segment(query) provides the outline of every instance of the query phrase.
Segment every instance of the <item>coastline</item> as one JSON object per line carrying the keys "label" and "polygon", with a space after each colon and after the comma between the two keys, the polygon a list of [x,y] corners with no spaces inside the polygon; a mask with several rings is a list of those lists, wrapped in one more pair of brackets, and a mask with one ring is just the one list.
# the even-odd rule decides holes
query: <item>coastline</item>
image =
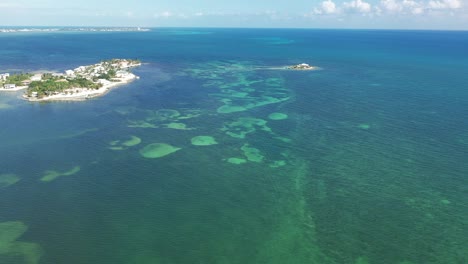
{"label": "coastline", "polygon": [[[97,89],[81,88],[76,88],[68,89],[63,92],[56,94],[40,98],[33,97],[29,97],[24,94],[22,97],[26,100],[31,102],[52,101],[82,101],[93,98],[97,97],[102,96],[108,93],[111,89],[121,85],[127,84],[140,78],[132,73],[129,73],[127,77],[122,78],[118,78],[118,81],[108,83]],[[68,93],[72,91],[74,93]]]}
{"label": "coastline", "polygon": [[137,67],[142,65],[141,61],[129,59],[110,59],[96,64],[84,66],[80,66],[72,70],[67,70],[63,73],[47,72],[43,72],[12,74],[6,73],[0,74],[0,79],[7,84],[0,83],[1,86],[0,91],[19,91],[24,89],[28,90],[22,94],[21,98],[30,102],[53,101],[83,101],[88,99],[105,95],[114,87],[126,84],[140,78],[129,71],[132,68]]}
{"label": "coastline", "polygon": [[11,92],[19,91],[25,89],[29,88],[27,87],[29,86],[17,86],[17,87],[9,89],[1,88],[0,87],[0,91]]}

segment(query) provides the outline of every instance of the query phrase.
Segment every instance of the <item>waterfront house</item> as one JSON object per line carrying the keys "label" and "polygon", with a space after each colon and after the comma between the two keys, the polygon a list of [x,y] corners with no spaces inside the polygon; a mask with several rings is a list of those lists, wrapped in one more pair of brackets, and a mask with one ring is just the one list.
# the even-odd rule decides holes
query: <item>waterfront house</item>
{"label": "waterfront house", "polygon": [[16,87],[16,85],[14,84],[4,84],[4,89],[15,89]]}
{"label": "waterfront house", "polygon": [[6,81],[6,79],[11,75],[8,73],[3,73],[5,74],[0,74],[0,80]]}
{"label": "waterfront house", "polygon": [[115,77],[120,78],[125,78],[130,74],[126,71],[119,70],[118,72],[117,70]]}

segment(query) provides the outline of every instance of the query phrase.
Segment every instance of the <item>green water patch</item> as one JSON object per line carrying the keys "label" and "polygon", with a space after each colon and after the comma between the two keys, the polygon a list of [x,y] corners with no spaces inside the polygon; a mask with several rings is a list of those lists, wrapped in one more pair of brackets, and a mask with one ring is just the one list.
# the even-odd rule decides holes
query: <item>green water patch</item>
{"label": "green water patch", "polygon": [[261,153],[259,149],[252,147],[247,143],[241,147],[241,149],[246,157],[248,161],[254,162],[258,162],[257,163],[264,161],[264,157]]}
{"label": "green water patch", "polygon": [[131,120],[129,121],[128,122],[128,127],[135,128],[157,128],[160,127],[156,125],[146,121],[142,120]]}
{"label": "green water patch", "polygon": [[[336,262],[323,252],[319,244],[314,212],[310,210],[307,195],[308,177],[310,170],[306,162],[298,159],[293,162],[292,166],[288,166],[283,169],[285,179],[269,178],[274,181],[279,191],[275,192],[276,200],[276,205],[273,207],[277,215],[274,220],[274,226],[269,236],[262,245],[257,248],[257,253],[252,263],[291,263],[295,264],[308,263],[318,263],[331,264]],[[271,169],[272,173],[278,169]]]}
{"label": "green water patch", "polygon": [[264,131],[268,133],[272,133],[271,128],[267,126],[267,121],[262,119],[250,117],[242,117],[232,122],[226,122],[221,130],[224,131],[228,135],[232,137],[241,139],[245,138],[248,134],[256,132],[258,130]]}
{"label": "green water patch", "polygon": [[175,152],[179,151],[181,148],[175,147],[171,145],[164,143],[153,143],[146,146],[139,151],[141,155],[145,158],[160,158],[166,156]]}
{"label": "green water patch", "polygon": [[218,92],[210,94],[210,96],[217,98],[221,104],[216,110],[218,114],[229,114],[246,111],[255,108],[287,101],[292,98],[292,92],[286,88],[284,78],[278,77],[278,73],[264,73],[266,76],[259,75],[252,63],[235,61],[221,62],[217,61],[196,65],[191,69],[184,71],[189,75],[195,78],[204,80],[203,86],[208,88],[217,89]]}
{"label": "green water patch", "polygon": [[80,166],[76,166],[71,169],[67,171],[63,172],[52,170],[45,171],[43,175],[40,179],[40,181],[45,182],[49,182],[55,180],[60,177],[73,175],[77,173],[81,170]]}
{"label": "green water patch", "polygon": [[267,117],[271,120],[283,120],[288,118],[288,115],[287,114],[275,112],[276,113],[272,113]]}
{"label": "green water patch", "polygon": [[364,130],[367,130],[371,128],[371,125],[367,124],[359,124],[357,127]]}
{"label": "green water patch", "polygon": [[274,138],[285,143],[290,143],[293,141],[289,138],[288,138],[280,136],[278,136],[274,137]]}
{"label": "green water patch", "polygon": [[124,150],[126,149],[140,144],[142,141],[140,138],[132,135],[128,139],[124,140],[115,140],[110,142],[109,145],[110,145],[109,149],[114,150]]}
{"label": "green water patch", "polygon": [[0,260],[6,260],[1,263],[14,263],[37,264],[39,263],[42,253],[40,246],[36,243],[17,241],[27,230],[28,228],[23,222],[17,221],[12,221],[8,222],[0,222]]}
{"label": "green water patch", "polygon": [[450,201],[446,199],[443,199],[439,201],[441,202],[441,203],[445,205],[448,205],[452,203]]}
{"label": "green water patch", "polygon": [[126,147],[130,147],[135,146],[141,143],[141,139],[138,137],[134,136],[130,136],[130,139],[127,140],[122,142],[122,145]]}
{"label": "green water patch", "polygon": [[211,136],[195,136],[197,137],[193,137],[191,140],[192,145],[199,146],[208,146],[218,144],[218,142]]}
{"label": "green water patch", "polygon": [[225,104],[217,109],[217,112],[221,114],[228,114],[232,113],[245,111],[259,107],[264,106],[271,104],[274,104],[286,101],[290,99],[290,97],[278,98],[271,96],[258,96],[254,97],[243,98],[245,100],[237,100],[234,102],[225,103]]}
{"label": "green water patch", "polygon": [[270,165],[269,163],[269,167],[273,168],[277,168],[282,167],[288,164],[287,163],[285,160],[279,160],[277,161],[273,161]]}
{"label": "green water patch", "polygon": [[135,128],[156,128],[163,127],[173,129],[185,130],[192,129],[187,127],[180,121],[190,119],[198,117],[201,115],[201,111],[198,109],[181,109],[177,110],[171,109],[161,109],[157,110],[136,110],[128,115],[126,115],[128,119],[128,127]]}
{"label": "green water patch", "polygon": [[229,163],[238,165],[242,164],[247,163],[247,160],[243,158],[233,157],[229,158],[226,161]]}
{"label": "green water patch", "polygon": [[187,125],[183,123],[172,122],[174,123],[165,124],[165,127],[170,129],[183,130],[191,130],[194,128],[187,128]]}
{"label": "green water patch", "polygon": [[15,184],[21,180],[20,177],[15,174],[0,174],[0,188],[3,188],[8,187],[14,184]]}
{"label": "green water patch", "polygon": [[248,110],[248,109],[243,106],[228,105],[224,105],[220,107],[217,110],[218,113],[226,114],[238,112],[242,112]]}
{"label": "green water patch", "polygon": [[191,110],[184,110],[182,114],[175,119],[179,120],[183,120],[195,118],[200,116],[201,115],[201,111],[197,109],[193,109]]}
{"label": "green water patch", "polygon": [[178,110],[170,109],[161,109],[155,111],[155,115],[158,119],[162,119],[164,120],[176,118],[180,116],[181,114]]}
{"label": "green water patch", "polygon": [[358,257],[354,263],[357,264],[369,264],[369,262],[367,258],[365,257],[362,256]]}

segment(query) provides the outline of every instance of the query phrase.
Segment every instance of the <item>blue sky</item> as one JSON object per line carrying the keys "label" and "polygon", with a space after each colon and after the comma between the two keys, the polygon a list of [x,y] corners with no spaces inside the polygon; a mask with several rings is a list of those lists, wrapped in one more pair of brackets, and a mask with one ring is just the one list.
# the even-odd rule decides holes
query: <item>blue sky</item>
{"label": "blue sky", "polygon": [[104,0],[88,0],[74,1],[52,0],[0,0],[0,25],[7,26],[119,26],[168,27],[272,27],[277,28],[288,27],[311,28],[381,28],[386,29],[393,28],[416,29],[468,29],[468,0],[308,0],[240,0],[230,1],[208,0],[167,0],[163,1],[137,0],[118,1]]}

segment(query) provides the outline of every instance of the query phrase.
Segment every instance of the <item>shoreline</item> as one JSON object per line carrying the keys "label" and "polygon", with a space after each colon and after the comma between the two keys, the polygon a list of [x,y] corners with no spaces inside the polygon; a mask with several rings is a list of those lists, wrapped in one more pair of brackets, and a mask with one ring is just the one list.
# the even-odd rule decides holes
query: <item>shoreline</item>
{"label": "shoreline", "polygon": [[[29,73],[14,74],[4,73],[0,75],[2,81],[8,84],[2,84],[0,91],[17,92],[15,91],[26,90],[19,98],[32,102],[53,101],[82,101],[107,94],[112,88],[129,83],[140,78],[129,71],[131,69],[142,65],[141,61],[129,59],[111,59],[102,61],[96,64],[84,66],[80,66],[72,70],[67,70],[63,73],[59,73],[48,71],[38,71],[33,74]],[[14,86],[20,82],[20,86]]]}
{"label": "shoreline", "polygon": [[27,87],[29,86],[17,86],[17,87],[10,89],[0,88],[0,91],[11,92],[9,91],[13,92],[18,91],[25,89],[29,88]]}
{"label": "shoreline", "polygon": [[[26,100],[31,102],[52,101],[84,101],[93,98],[102,96],[108,93],[111,89],[121,85],[127,84],[140,78],[132,73],[129,73],[128,77],[122,78],[118,81],[108,83],[97,89],[81,88],[74,88],[65,90],[66,93],[63,92],[45,97],[39,98],[25,96],[27,95],[25,93],[22,97]],[[73,92],[73,94],[69,94],[68,92]]]}

